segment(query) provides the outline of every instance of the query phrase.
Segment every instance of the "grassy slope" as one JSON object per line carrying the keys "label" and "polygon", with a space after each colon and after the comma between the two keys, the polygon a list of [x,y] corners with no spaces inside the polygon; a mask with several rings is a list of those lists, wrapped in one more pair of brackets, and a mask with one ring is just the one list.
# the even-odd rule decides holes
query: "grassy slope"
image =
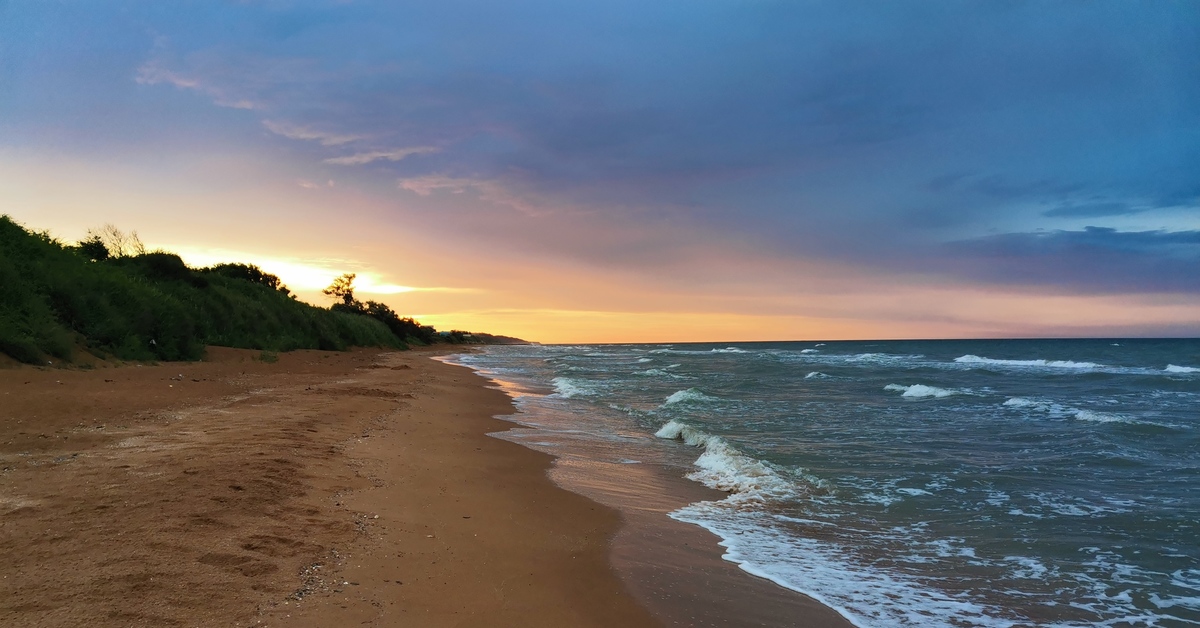
{"label": "grassy slope", "polygon": [[0,216],[0,352],[27,363],[43,363],[48,356],[69,361],[77,345],[97,354],[137,360],[199,360],[206,344],[257,349],[286,350],[301,348],[342,349],[351,346],[400,346],[400,341],[383,324],[368,317],[326,310],[294,300],[284,293],[258,283],[188,269],[175,255],[160,253],[96,262],[42,234],[31,233],[5,216]]}

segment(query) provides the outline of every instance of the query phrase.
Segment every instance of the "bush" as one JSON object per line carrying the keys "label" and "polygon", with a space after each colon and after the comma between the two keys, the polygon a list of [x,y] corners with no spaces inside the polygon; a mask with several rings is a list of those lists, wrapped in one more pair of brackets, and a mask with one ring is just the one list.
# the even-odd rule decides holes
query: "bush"
{"label": "bush", "polygon": [[67,247],[44,233],[29,232],[6,216],[0,216],[0,339],[0,351],[28,363],[43,363],[46,355],[68,360],[78,343],[93,353],[131,360],[194,360],[202,357],[205,344],[274,351],[304,348],[341,349],[351,346],[401,346],[400,340],[379,321],[318,308],[293,299],[277,278],[249,265],[223,265],[199,272],[186,266],[179,256],[162,251],[98,259],[97,247]]}

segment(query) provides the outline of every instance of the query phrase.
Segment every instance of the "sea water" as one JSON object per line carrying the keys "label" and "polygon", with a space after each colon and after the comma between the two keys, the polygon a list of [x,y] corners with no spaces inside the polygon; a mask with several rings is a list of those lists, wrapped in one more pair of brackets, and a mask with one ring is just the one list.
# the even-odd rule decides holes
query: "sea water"
{"label": "sea water", "polygon": [[724,498],[687,504],[665,515],[710,530],[720,538],[727,559],[756,575],[820,600],[859,626],[1200,626],[1200,340],[1013,340],[1009,341],[916,341],[494,347],[452,359],[500,382],[515,395],[519,413],[512,418],[526,426],[512,440],[553,452],[565,461],[585,458],[619,474],[623,465],[649,465],[725,492]]}

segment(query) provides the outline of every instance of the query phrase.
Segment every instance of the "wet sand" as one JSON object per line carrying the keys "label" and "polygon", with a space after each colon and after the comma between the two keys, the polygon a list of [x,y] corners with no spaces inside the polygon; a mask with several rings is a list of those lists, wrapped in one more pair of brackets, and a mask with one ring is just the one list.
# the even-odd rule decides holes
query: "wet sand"
{"label": "wet sand", "polygon": [[258,352],[212,349],[209,362],[75,370],[12,368],[0,371],[0,626],[342,626],[661,626],[637,601],[609,564],[609,541],[620,525],[617,512],[554,485],[546,476],[552,457],[485,435],[511,426],[490,417],[512,411],[509,399],[466,369],[432,361],[427,353],[293,351],[265,364]]}

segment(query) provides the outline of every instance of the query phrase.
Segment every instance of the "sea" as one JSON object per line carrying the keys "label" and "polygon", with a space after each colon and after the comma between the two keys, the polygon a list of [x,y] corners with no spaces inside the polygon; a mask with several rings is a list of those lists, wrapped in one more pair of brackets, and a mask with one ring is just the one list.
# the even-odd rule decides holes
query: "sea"
{"label": "sea", "polygon": [[496,346],[447,359],[482,373],[513,396],[520,428],[499,436],[558,455],[560,464],[607,474],[613,487],[651,472],[716,489],[660,515],[713,532],[720,544],[712,548],[743,571],[818,600],[862,628],[909,626],[1200,626],[1200,339],[1102,339],[1098,340],[1011,340]]}

